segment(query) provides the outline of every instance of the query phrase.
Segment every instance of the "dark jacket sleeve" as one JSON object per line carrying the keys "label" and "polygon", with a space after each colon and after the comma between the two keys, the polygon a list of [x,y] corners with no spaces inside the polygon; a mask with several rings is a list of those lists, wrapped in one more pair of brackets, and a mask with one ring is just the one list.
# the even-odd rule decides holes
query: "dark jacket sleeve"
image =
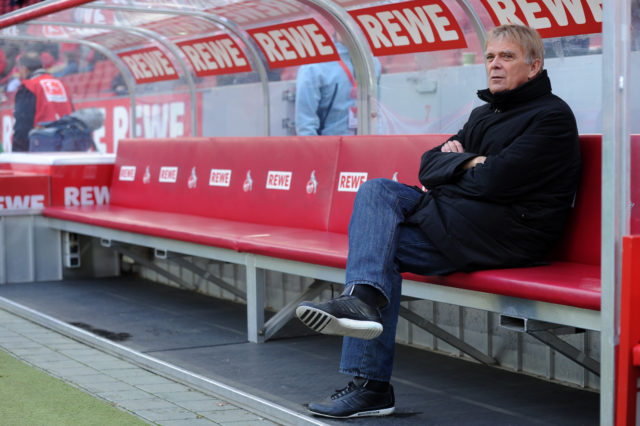
{"label": "dark jacket sleeve", "polygon": [[[576,153],[577,144],[576,137],[575,122],[572,115],[556,110],[542,113],[532,121],[531,126],[521,135],[495,155],[488,155],[485,163],[463,172],[455,182],[443,188],[447,193],[468,198],[474,198],[499,203],[509,203],[521,196],[525,196],[539,188],[554,188],[556,181],[562,181],[561,173],[566,173],[567,168],[573,166],[568,163],[577,158]],[[567,188],[558,188],[561,192]]]}
{"label": "dark jacket sleeve", "polygon": [[15,100],[14,115],[15,120],[12,151],[29,151],[29,143],[28,132],[34,127],[34,123],[36,108],[36,96],[24,86],[20,86],[16,94]]}
{"label": "dark jacket sleeve", "polygon": [[[432,149],[424,153],[421,160],[419,175],[419,180],[425,188],[432,189],[439,185],[455,182],[463,174],[462,164],[478,155],[469,152],[461,153],[450,153],[441,151],[443,144]],[[467,148],[463,142],[465,140],[464,136],[467,124],[456,134],[450,137],[445,143],[452,140],[456,140],[461,142],[466,152]]]}

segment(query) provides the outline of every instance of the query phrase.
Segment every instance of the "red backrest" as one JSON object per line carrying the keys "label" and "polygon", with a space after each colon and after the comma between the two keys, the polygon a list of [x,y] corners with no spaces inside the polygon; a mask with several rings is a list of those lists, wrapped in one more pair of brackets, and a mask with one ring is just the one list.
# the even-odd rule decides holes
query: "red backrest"
{"label": "red backrest", "polygon": [[[119,144],[112,186],[111,204],[128,207],[198,215],[239,221],[327,230],[340,136],[330,137],[233,138],[204,138],[137,140],[123,140]],[[144,179],[148,167],[149,179]]]}
{"label": "red backrest", "polygon": [[601,172],[602,168],[601,135],[580,135],[582,162],[581,181],[576,197],[575,204],[569,217],[563,237],[551,256],[551,260],[566,261],[596,265],[600,265],[601,233]]}
{"label": "red backrest", "polygon": [[380,177],[384,178],[393,179],[395,174],[398,181],[410,185],[420,186],[418,175],[421,157],[424,152],[433,147],[443,143],[450,135],[443,135],[433,134],[429,135],[398,135],[356,136],[342,137],[337,172],[337,183],[334,189],[330,220],[329,231],[346,233],[351,214],[356,191],[366,174],[366,180]]}
{"label": "red backrest", "polygon": [[[344,137],[220,138],[154,139],[122,140],[119,144],[111,189],[111,204],[135,208],[181,213],[256,223],[298,227],[346,233],[357,188],[365,180],[381,177],[392,179],[411,185],[419,185],[418,174],[421,156],[427,150],[442,143],[448,135],[393,135]],[[580,139],[583,165],[580,187],[563,238],[551,256],[552,260],[594,264],[600,264],[601,135],[582,135]],[[149,180],[143,179],[148,167]]]}

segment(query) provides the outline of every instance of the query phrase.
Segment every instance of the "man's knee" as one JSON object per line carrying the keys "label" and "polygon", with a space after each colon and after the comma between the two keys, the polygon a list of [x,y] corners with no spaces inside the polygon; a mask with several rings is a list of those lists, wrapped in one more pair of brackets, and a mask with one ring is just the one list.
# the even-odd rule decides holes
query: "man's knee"
{"label": "man's knee", "polygon": [[367,193],[372,193],[377,194],[381,191],[388,190],[390,186],[398,183],[389,179],[381,178],[376,178],[371,180],[365,181],[359,188],[358,192]]}

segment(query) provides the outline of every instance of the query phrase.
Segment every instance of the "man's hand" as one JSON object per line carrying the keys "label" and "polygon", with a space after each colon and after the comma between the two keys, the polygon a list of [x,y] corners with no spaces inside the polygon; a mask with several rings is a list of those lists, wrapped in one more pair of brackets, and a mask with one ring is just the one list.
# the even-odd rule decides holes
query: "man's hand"
{"label": "man's hand", "polygon": [[[441,152],[461,153],[465,152],[464,148],[460,142],[456,140],[450,140],[445,143],[441,148]],[[486,161],[486,156],[478,156],[471,159],[464,163],[463,168],[465,171],[474,167],[478,164],[482,164]]]}
{"label": "man's hand", "polygon": [[471,159],[464,163],[463,168],[465,171],[474,167],[478,164],[482,164],[486,161],[486,156],[478,156]]}
{"label": "man's hand", "polygon": [[450,140],[445,143],[441,148],[441,152],[448,152],[461,153],[465,152],[464,148],[460,142],[456,140]]}

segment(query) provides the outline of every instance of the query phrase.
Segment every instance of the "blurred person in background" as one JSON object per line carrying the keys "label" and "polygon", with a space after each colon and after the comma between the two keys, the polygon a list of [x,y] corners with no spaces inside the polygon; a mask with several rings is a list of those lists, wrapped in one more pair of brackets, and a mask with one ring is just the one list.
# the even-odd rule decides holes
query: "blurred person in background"
{"label": "blurred person in background", "polygon": [[22,82],[16,94],[14,112],[15,121],[12,148],[14,152],[29,151],[29,131],[40,123],[54,121],[72,112],[73,108],[68,92],[63,83],[49,74],[44,70],[40,53],[35,51],[29,51],[19,56],[18,62],[18,71]]}
{"label": "blurred person in background", "polygon": [[[295,117],[296,135],[355,135],[357,131],[357,85],[353,65],[346,46],[342,43],[340,37],[336,34],[334,44],[340,57],[339,61],[319,63],[304,65],[299,68],[296,80]],[[375,60],[376,75],[378,80],[382,69],[379,61]]]}

